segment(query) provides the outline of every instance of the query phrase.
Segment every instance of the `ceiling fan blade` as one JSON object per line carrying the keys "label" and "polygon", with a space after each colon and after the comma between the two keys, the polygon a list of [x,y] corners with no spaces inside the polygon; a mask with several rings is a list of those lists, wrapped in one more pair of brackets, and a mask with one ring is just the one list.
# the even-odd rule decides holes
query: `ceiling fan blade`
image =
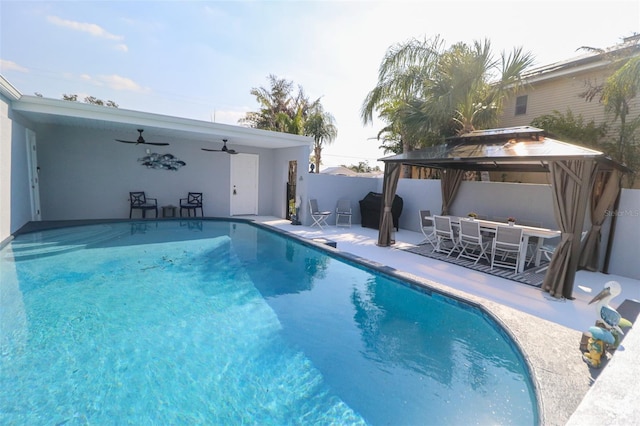
{"label": "ceiling fan blade", "polygon": [[115,139],[115,140],[119,142],[132,144],[136,144],[139,142],[135,141],[130,141]]}
{"label": "ceiling fan blade", "polygon": [[229,149],[225,151],[229,154],[238,154],[238,152],[236,152],[236,151],[232,149]]}
{"label": "ceiling fan blade", "polygon": [[158,143],[148,142],[144,141],[146,142],[141,142],[141,144],[153,145],[158,146],[167,146],[170,144],[168,143]]}
{"label": "ceiling fan blade", "polygon": [[202,148],[201,149],[205,151],[216,152],[221,152],[221,150],[212,149]]}

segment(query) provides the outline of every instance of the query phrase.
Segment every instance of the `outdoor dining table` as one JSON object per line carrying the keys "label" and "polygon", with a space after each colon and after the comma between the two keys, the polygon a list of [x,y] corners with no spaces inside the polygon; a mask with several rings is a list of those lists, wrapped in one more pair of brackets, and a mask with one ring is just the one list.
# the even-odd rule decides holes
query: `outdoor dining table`
{"label": "outdoor dining table", "polygon": [[[495,233],[498,226],[514,226],[523,230],[523,239],[521,245],[521,251],[526,254],[526,250],[529,243],[529,238],[533,237],[537,238],[535,263],[536,267],[540,265],[540,253],[539,249],[543,244],[544,239],[553,238],[561,236],[561,231],[552,229],[514,224],[510,225],[500,222],[492,221],[484,219],[472,218],[463,218],[456,216],[449,216],[453,226],[459,226],[460,219],[470,219],[479,222],[481,230]],[[517,269],[519,273],[523,272],[527,259],[526,255],[520,257]]]}

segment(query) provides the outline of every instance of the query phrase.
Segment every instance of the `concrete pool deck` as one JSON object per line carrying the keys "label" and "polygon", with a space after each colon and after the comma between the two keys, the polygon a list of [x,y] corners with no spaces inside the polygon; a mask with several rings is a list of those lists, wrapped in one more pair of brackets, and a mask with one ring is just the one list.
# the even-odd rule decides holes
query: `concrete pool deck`
{"label": "concrete pool deck", "polygon": [[[640,379],[640,364],[637,357],[640,352],[640,333],[633,328],[628,330],[621,346],[606,363],[606,368],[592,370],[583,362],[579,348],[582,332],[592,325],[596,318],[595,308],[587,303],[603,288],[605,282],[616,279],[622,286],[624,292],[611,302],[615,308],[625,300],[640,301],[640,280],[578,270],[574,286],[574,300],[557,300],[537,288],[531,286],[418,255],[402,250],[423,240],[423,234],[401,229],[396,235],[396,245],[389,247],[376,246],[378,231],[356,225],[350,228],[327,227],[323,229],[291,225],[290,221],[272,217],[249,216],[244,218],[305,240],[324,239],[337,242],[336,250],[322,243],[313,243],[391,274],[483,307],[508,329],[527,356],[539,397],[541,425],[623,425],[640,424]],[[110,221],[80,221],[30,222],[15,234],[66,226]]]}
{"label": "concrete pool deck", "polygon": [[395,275],[420,282],[427,286],[471,301],[485,307],[509,329],[524,351],[532,368],[541,401],[541,423],[547,425],[621,425],[640,424],[640,406],[637,402],[640,397],[640,366],[638,362],[640,350],[640,333],[633,328],[627,330],[623,343],[602,369],[592,370],[583,362],[579,346],[582,335],[596,320],[595,306],[587,304],[603,287],[607,281],[614,280],[622,284],[623,292],[611,302],[615,308],[626,299],[640,302],[640,281],[623,277],[585,271],[577,271],[574,287],[574,300],[558,300],[537,288],[418,255],[402,250],[423,240],[423,234],[401,229],[396,235],[396,245],[389,247],[376,246],[378,231],[356,225],[350,228],[293,226],[289,221],[267,217],[249,217],[254,221],[306,239],[324,238],[336,242],[338,252],[351,254],[385,270],[391,269]]}

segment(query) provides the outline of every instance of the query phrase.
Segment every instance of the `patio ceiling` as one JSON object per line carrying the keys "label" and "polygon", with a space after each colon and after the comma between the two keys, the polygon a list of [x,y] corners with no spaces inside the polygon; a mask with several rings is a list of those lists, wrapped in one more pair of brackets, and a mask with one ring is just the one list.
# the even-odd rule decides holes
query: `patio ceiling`
{"label": "patio ceiling", "polygon": [[629,171],[626,167],[613,161],[602,152],[550,138],[541,129],[525,126],[510,128],[475,131],[462,136],[449,138],[445,144],[380,159],[380,161],[406,164],[441,169],[458,169],[474,171],[491,171],[548,172],[550,161],[592,158],[598,162],[603,169],[617,168],[624,171]]}
{"label": "patio ceiling", "polygon": [[212,148],[218,148],[223,138],[228,140],[234,146],[244,146],[262,148],[285,148],[311,145],[313,141],[309,137],[237,126],[143,112],[88,104],[84,103],[22,95],[19,99],[12,103],[12,109],[35,124],[67,126],[109,131],[113,133],[114,138],[129,139],[137,137],[138,133],[136,129],[142,128],[146,139],[159,142],[178,143],[182,141],[194,141],[205,145],[209,143]]}

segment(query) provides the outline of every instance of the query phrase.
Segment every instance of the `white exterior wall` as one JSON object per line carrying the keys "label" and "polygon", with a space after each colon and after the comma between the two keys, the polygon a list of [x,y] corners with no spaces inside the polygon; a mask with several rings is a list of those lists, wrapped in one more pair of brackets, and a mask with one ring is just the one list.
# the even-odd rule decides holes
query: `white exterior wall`
{"label": "white exterior wall", "polygon": [[15,119],[8,99],[0,94],[0,242],[4,241],[12,234],[31,219],[30,187],[28,174],[26,134],[27,122]]}
{"label": "white exterior wall", "polygon": [[[461,185],[450,212],[455,215],[465,216],[472,211],[482,215],[504,217],[513,216],[518,219],[540,222],[543,227],[558,229],[553,208],[551,188],[548,184],[527,184],[491,182],[464,181]],[[640,240],[640,190],[626,189],[622,192],[608,273],[636,279],[640,279],[640,264],[637,260],[637,245]],[[309,196],[303,196],[303,224],[310,225],[308,198],[317,198],[320,209],[334,211],[338,198],[351,198],[354,211],[353,222],[357,227],[361,222],[358,202],[370,191],[382,193],[382,179],[335,176],[312,173],[309,177]],[[427,209],[436,214],[441,212],[442,202],[440,184],[438,180],[399,179],[397,193],[403,200],[403,209],[399,222],[400,228],[420,233],[418,210]],[[602,269],[612,220],[609,216],[602,225],[601,256]],[[590,219],[588,212],[585,221],[585,230],[589,228]],[[335,214],[328,219],[328,224],[335,224]]]}
{"label": "white exterior wall", "polygon": [[623,189],[622,192],[618,209],[610,214],[617,216],[615,218],[616,222],[614,240],[609,268],[610,273],[633,278],[640,279],[640,264],[638,254],[640,250],[638,246],[640,243],[640,190],[636,189]]}
{"label": "white exterior wall", "polygon": [[[180,198],[185,197],[188,192],[203,192],[204,216],[228,216],[230,211],[230,154],[201,151],[201,144],[192,142],[172,142],[170,146],[162,147],[129,145],[116,142],[111,132],[73,127],[40,127],[37,132],[42,219],[48,220],[104,219],[127,218],[129,214],[129,191],[145,191],[149,197],[157,197],[159,206],[171,204],[178,206]],[[233,146],[238,151],[259,155],[259,181],[258,214],[283,216],[288,162],[308,156],[306,147],[272,150],[239,146]],[[187,164],[176,171],[149,169],[139,164],[137,159],[146,155],[146,149],[162,154],[170,153]],[[140,212],[134,212],[135,218]]]}

